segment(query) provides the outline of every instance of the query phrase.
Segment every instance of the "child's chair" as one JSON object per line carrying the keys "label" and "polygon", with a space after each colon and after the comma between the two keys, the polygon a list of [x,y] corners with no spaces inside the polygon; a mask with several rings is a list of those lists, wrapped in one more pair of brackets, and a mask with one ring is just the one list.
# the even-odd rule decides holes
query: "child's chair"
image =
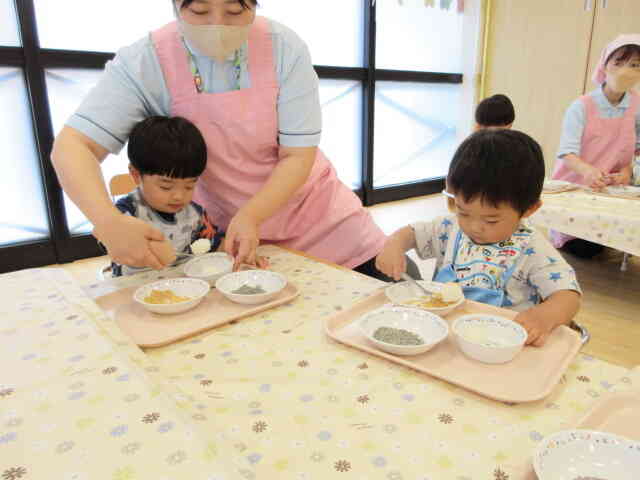
{"label": "child's chair", "polygon": [[[116,197],[127,194],[137,187],[133,178],[129,173],[116,175],[109,181],[109,192],[113,202],[115,203]],[[111,265],[110,263],[98,269],[98,280],[100,281],[111,278]]]}

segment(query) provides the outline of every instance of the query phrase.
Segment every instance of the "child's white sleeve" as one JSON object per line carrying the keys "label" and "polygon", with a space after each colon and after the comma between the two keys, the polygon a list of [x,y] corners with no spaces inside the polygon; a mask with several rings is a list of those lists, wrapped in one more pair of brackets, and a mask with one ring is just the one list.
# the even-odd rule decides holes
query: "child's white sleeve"
{"label": "child's white sleeve", "polygon": [[529,268],[528,283],[534,288],[540,296],[543,301],[554,293],[561,290],[570,290],[582,293],[574,270],[553,246],[545,239],[539,236],[538,241],[531,245],[527,251],[530,258]]}
{"label": "child's white sleeve", "polygon": [[447,242],[452,230],[453,222],[449,217],[440,217],[428,222],[417,222],[410,225],[414,232],[416,245],[416,252],[421,259],[438,258],[444,257]]}

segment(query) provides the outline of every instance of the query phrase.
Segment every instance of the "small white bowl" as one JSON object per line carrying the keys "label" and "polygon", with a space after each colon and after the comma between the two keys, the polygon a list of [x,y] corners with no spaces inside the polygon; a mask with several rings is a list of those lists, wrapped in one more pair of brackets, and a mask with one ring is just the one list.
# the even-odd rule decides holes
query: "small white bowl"
{"label": "small white bowl", "polygon": [[[287,278],[282,274],[266,270],[245,270],[226,274],[216,281],[215,287],[219,291],[227,298],[235,303],[246,304],[258,304],[266,302],[274,298],[284,289],[287,284]],[[252,286],[260,286],[266,293],[256,294],[240,294],[232,292],[246,284]]]}
{"label": "small white bowl", "polygon": [[461,316],[455,319],[451,328],[462,353],[473,359],[485,363],[508,363],[522,350],[527,339],[527,332],[522,325],[507,318],[494,315],[482,315],[473,314]]}
{"label": "small white bowl", "polygon": [[[135,291],[133,295],[134,300],[148,310],[154,313],[163,314],[172,314],[184,312],[195,307],[200,303],[210,290],[209,284],[205,281],[197,279],[185,278],[175,278],[156,281],[142,286]],[[150,294],[152,290],[171,290],[176,296],[190,297],[190,300],[172,304],[155,304],[147,303],[144,299]]]}
{"label": "small white bowl", "polygon": [[233,268],[233,258],[226,253],[222,252],[216,252],[198,256],[188,261],[184,266],[183,271],[190,278],[195,278],[207,281],[213,287],[216,281],[224,275],[231,272]]}
{"label": "small white bowl", "polygon": [[[399,282],[390,286],[385,289],[385,294],[390,301],[398,305],[406,305],[413,308],[418,308],[443,316],[448,314],[464,302],[464,296],[462,295],[457,302],[444,307],[423,307],[415,305],[411,305],[405,304],[406,301],[425,296],[424,292],[410,282]],[[429,290],[437,291],[442,287],[442,283],[420,280],[417,282]]]}
{"label": "small white bowl", "polygon": [[[381,350],[397,355],[414,355],[426,352],[448,337],[449,329],[447,322],[435,314],[421,309],[402,306],[387,305],[372,311],[362,316],[359,321],[359,327],[361,331],[371,343]],[[373,335],[379,327],[389,327],[407,330],[421,337],[424,343],[419,345],[399,345],[388,343],[375,339]]]}
{"label": "small white bowl", "polygon": [[556,433],[547,437],[540,443],[533,456],[533,466],[538,478],[542,480],[573,480],[581,478],[594,478],[612,480],[637,480],[640,476],[640,443],[608,433],[586,430],[569,430]]}

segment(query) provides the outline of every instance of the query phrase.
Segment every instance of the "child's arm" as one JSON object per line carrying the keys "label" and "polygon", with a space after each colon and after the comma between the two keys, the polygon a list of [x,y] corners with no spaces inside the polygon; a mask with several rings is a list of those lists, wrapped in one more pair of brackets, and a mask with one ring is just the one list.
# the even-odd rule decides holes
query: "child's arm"
{"label": "child's arm", "polygon": [[398,230],[388,237],[382,250],[376,259],[376,267],[382,272],[396,280],[400,280],[401,276],[406,270],[406,264],[405,253],[409,250],[416,247],[416,240],[414,231],[411,226],[407,226]]}
{"label": "child's arm", "polygon": [[528,331],[528,338],[526,344],[540,347],[544,345],[548,337],[557,326],[570,324],[579,309],[580,303],[580,295],[577,291],[569,290],[559,290],[548,297],[545,301],[518,314],[515,319],[519,323]]}

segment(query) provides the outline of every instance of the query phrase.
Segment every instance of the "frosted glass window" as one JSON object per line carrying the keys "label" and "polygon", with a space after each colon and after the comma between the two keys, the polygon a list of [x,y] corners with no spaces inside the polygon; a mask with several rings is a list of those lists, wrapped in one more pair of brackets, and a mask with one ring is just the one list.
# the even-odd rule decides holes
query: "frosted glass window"
{"label": "frosted glass window", "polygon": [[361,148],[362,128],[362,86],[360,82],[349,80],[320,80],[320,98],[322,107],[323,129],[320,147],[335,167],[341,181],[353,189],[361,188],[361,164],[362,152]]}
{"label": "frosted glass window", "polygon": [[171,0],[81,0],[34,0],[40,43],[43,48],[89,51],[113,52],[142,38],[150,32],[175,19]]}
{"label": "frosted glass window", "polygon": [[[75,111],[83,99],[97,82],[102,74],[100,70],[58,68],[60,69],[46,69],[45,75],[54,130],[55,135],[61,130],[67,120]],[[68,227],[71,234],[80,234],[90,232],[93,227],[82,213],[65,193],[64,198]],[[118,156],[108,155],[102,164],[102,172],[107,185],[114,175],[128,172],[128,158],[125,147]]]}
{"label": "frosted glass window", "polygon": [[446,84],[423,84],[407,82],[376,82],[374,141],[374,188],[445,176],[452,156],[458,143],[456,136],[462,90],[460,85]]}
{"label": "frosted glass window", "polygon": [[257,13],[270,18],[288,27],[297,33],[308,45],[314,65],[325,65],[351,67],[363,67],[363,41],[364,35],[363,28],[364,6],[369,0],[324,0],[320,1],[298,0],[260,0]]}
{"label": "frosted glass window", "polygon": [[447,2],[434,1],[435,7],[426,7],[424,0],[405,0],[401,3],[397,1],[381,0],[376,3],[377,36],[376,41],[376,67],[382,69],[458,73],[462,72],[462,64],[463,14],[457,11],[457,2],[453,1],[449,2],[449,9],[442,9],[439,5]]}
{"label": "frosted glass window", "polygon": [[49,237],[49,226],[41,175],[41,170],[34,138],[32,119],[23,73],[21,69],[0,66],[0,142],[0,156],[3,160],[2,176],[0,178],[0,202],[3,206],[0,216],[0,245],[5,245]]}
{"label": "frosted glass window", "polygon": [[20,44],[17,15],[16,14],[14,0],[0,0],[0,26],[0,46],[19,46]]}

